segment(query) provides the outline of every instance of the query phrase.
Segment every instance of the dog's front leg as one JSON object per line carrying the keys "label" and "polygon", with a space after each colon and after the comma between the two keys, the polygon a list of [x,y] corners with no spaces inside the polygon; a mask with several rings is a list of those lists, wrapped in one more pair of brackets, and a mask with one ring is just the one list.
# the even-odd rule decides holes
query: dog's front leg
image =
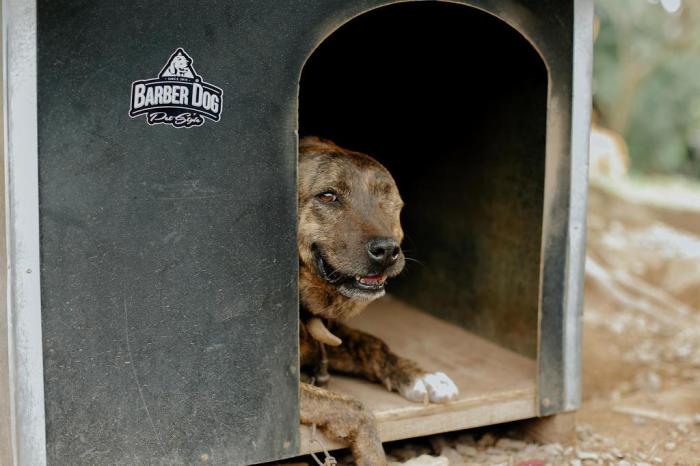
{"label": "dog's front leg", "polygon": [[386,343],[378,338],[363,332],[351,328],[339,322],[333,322],[330,327],[331,331],[342,340],[342,345],[335,347],[327,347],[330,368],[335,371],[363,377],[371,381],[382,383],[388,390],[398,392],[410,401],[419,402],[429,401],[436,403],[442,403],[454,399],[458,394],[458,388],[448,376],[441,372],[429,373],[421,368],[414,361],[398,356],[391,351]]}
{"label": "dog's front leg", "polygon": [[302,424],[309,425],[315,424],[328,438],[349,444],[357,466],[386,466],[386,459],[378,433],[374,416],[362,406],[360,402],[350,397],[332,392],[306,383],[300,383],[300,419]]}

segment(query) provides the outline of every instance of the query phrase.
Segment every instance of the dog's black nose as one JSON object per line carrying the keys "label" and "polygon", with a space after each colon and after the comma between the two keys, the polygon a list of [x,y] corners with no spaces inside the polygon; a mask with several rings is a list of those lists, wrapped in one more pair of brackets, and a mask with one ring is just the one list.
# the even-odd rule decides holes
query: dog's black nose
{"label": "dog's black nose", "polygon": [[397,241],[392,238],[386,237],[378,237],[371,240],[367,243],[368,254],[370,258],[374,263],[388,267],[397,262],[400,252],[400,247]]}

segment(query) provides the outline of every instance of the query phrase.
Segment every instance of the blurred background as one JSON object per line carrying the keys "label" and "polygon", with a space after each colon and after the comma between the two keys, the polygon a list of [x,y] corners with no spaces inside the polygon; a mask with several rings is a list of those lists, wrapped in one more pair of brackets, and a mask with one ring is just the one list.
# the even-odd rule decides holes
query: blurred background
{"label": "blurred background", "polygon": [[594,65],[594,125],[609,129],[622,136],[629,149],[629,159],[624,162],[632,175],[652,175],[681,176],[696,180],[700,175],[700,2],[693,0],[598,0]]}
{"label": "blurred background", "polygon": [[700,0],[596,0],[592,124],[590,146],[590,177],[584,325],[583,405],[577,417],[580,443],[577,460],[597,464],[580,456],[581,448],[605,464],[661,464],[696,465],[700,463]]}

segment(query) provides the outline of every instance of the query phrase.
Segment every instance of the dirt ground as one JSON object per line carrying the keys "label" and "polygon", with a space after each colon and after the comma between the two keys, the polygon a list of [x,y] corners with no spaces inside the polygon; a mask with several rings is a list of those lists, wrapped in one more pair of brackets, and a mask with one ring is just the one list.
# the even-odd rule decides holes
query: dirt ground
{"label": "dirt ground", "polygon": [[637,461],[671,465],[700,465],[700,193],[697,189],[670,182],[643,185],[622,181],[613,184],[592,187],[589,194],[588,249],[584,313],[583,376],[583,404],[577,416],[578,424],[613,442],[620,451],[627,452]]}
{"label": "dirt ground", "polygon": [[[583,465],[700,465],[700,188],[673,181],[636,182],[625,179],[612,182],[598,182],[590,189],[589,202],[583,349],[583,404],[577,415],[577,445],[527,443],[508,425],[411,440],[385,445],[390,458],[398,464],[417,466],[505,465],[510,466]],[[352,464],[346,454],[338,451],[339,464]]]}

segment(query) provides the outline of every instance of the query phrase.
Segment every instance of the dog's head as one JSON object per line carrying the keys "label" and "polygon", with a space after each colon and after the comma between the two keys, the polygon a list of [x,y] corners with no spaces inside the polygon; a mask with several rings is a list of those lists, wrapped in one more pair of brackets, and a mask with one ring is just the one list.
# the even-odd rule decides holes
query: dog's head
{"label": "dog's head", "polygon": [[183,71],[187,70],[189,65],[189,61],[185,56],[181,55],[178,55],[173,58],[172,62],[172,66],[175,70],[179,71]]}
{"label": "dog's head", "polygon": [[400,273],[406,261],[400,246],[403,236],[400,220],[400,213],[403,203],[393,178],[384,167],[368,155],[343,149],[331,142],[315,138],[303,138],[300,143],[299,178],[298,243],[300,262],[300,299],[308,310],[315,314],[331,318],[341,318],[357,312],[371,301],[383,295],[386,280]]}

